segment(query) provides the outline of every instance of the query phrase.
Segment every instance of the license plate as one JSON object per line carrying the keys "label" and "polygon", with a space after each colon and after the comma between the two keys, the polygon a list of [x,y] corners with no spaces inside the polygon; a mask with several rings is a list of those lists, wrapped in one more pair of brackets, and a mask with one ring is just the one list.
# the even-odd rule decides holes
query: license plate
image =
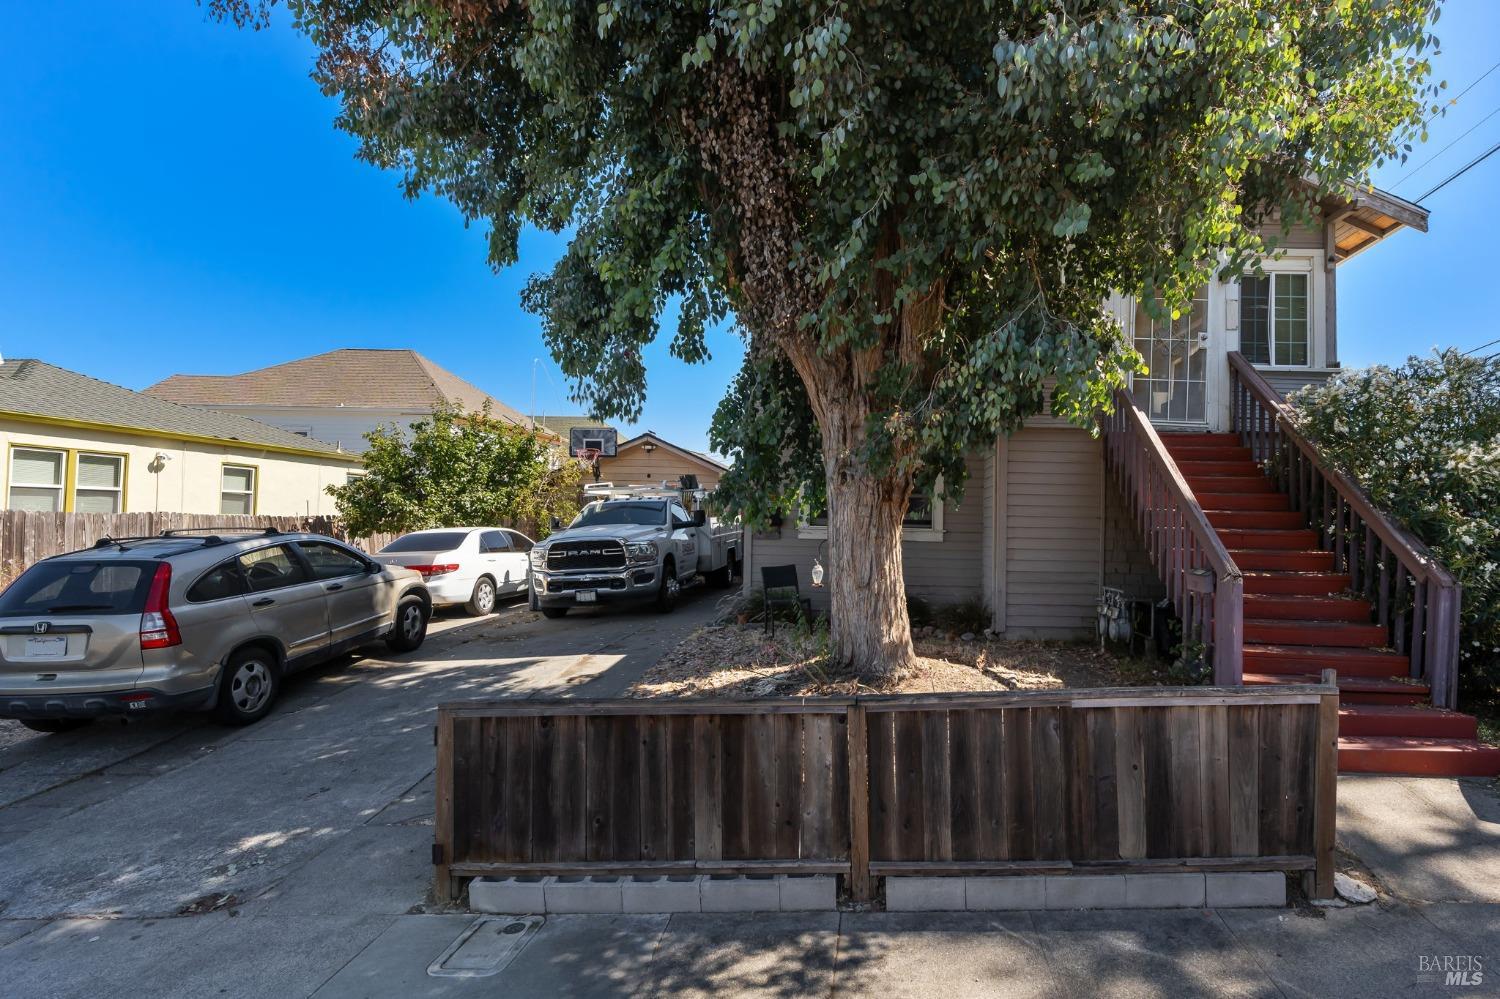
{"label": "license plate", "polygon": [[589,589],[587,590],[579,590],[575,591],[575,598],[577,603],[594,603],[597,599],[597,594],[595,590]]}
{"label": "license plate", "polygon": [[51,635],[47,636],[28,636],[26,640],[25,653],[28,658],[59,658],[65,656],[67,652],[67,639],[65,635]]}

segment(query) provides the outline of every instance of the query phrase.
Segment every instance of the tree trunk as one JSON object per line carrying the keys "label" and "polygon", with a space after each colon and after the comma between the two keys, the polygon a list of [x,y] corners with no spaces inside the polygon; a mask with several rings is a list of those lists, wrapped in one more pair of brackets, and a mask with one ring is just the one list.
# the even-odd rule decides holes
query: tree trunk
{"label": "tree trunk", "polygon": [[828,585],[830,592],[830,653],[835,664],[849,669],[874,686],[893,683],[909,673],[915,662],[904,588],[902,529],[912,483],[909,474],[893,469],[876,476],[856,459],[865,421],[860,407],[847,400],[822,406],[823,449],[828,503]]}

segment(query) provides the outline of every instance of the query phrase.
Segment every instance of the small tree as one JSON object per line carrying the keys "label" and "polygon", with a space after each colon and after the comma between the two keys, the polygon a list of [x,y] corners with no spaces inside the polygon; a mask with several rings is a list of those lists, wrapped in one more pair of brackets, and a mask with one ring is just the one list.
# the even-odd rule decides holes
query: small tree
{"label": "small tree", "polygon": [[380,428],[367,435],[370,446],[364,456],[366,473],[344,485],[328,487],[352,536],[381,532],[400,533],[436,527],[497,525],[524,525],[535,531],[543,530],[553,516],[569,521],[576,513],[583,480],[582,467],[574,461],[555,462],[552,446],[535,432],[491,418],[488,408],[478,414],[445,407],[411,426],[409,436],[394,427]]}
{"label": "small tree", "polygon": [[[1392,154],[1425,117],[1426,30],[1437,0],[919,0],[658,0],[288,0],[320,54],[314,78],[343,101],[339,125],[359,138],[368,161],[403,171],[408,195],[434,190],[489,227],[493,265],[513,264],[524,223],[571,234],[566,254],[524,293],[557,360],[596,415],[636,419],[646,387],[642,356],[669,301],[678,302],[671,352],[689,362],[706,357],[705,328],[732,314],[748,344],[746,366],[714,425],[714,445],[736,463],[719,488],[755,522],[809,494],[828,502],[832,659],[882,681],[914,662],[903,581],[900,529],[910,494],[941,479],[953,498],[963,489],[966,451],[1018,428],[1050,398],[1051,411],[1087,426],[1139,360],[1102,307],[1111,290],[1181,303],[1221,265],[1232,271],[1266,248],[1259,227],[1275,212],[1290,226]],[[208,0],[242,21],[265,14],[256,0]]]}
{"label": "small tree", "polygon": [[1469,700],[1500,707],[1500,512],[1500,359],[1469,357],[1451,349],[1427,358],[1412,357],[1399,367],[1380,366],[1339,372],[1324,385],[1301,390],[1290,399],[1298,412],[1298,424],[1329,458],[1368,492],[1375,505],[1414,532],[1457,578],[1463,589],[1460,694]]}

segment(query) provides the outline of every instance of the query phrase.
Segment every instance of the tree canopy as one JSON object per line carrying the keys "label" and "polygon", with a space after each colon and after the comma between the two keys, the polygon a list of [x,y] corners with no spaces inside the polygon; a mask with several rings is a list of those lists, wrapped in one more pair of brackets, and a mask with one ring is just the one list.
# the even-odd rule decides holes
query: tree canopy
{"label": "tree canopy", "polygon": [[380,428],[367,435],[369,447],[364,456],[366,472],[343,485],[327,488],[353,537],[379,533],[401,533],[437,527],[501,525],[516,526],[539,534],[552,516],[569,521],[576,513],[583,479],[582,466],[570,460],[554,465],[548,442],[530,430],[492,419],[488,412],[468,413],[445,407],[410,426],[408,434],[393,426]]}
{"label": "tree canopy", "polygon": [[[705,330],[730,318],[747,340],[746,363],[714,421],[711,442],[734,459],[720,496],[758,521],[813,491],[859,526],[879,562],[900,576],[899,517],[909,491],[941,477],[953,496],[964,484],[966,449],[988,445],[1042,408],[1085,425],[1140,361],[1102,305],[1113,290],[1172,308],[1219,268],[1237,269],[1266,249],[1264,223],[1305,221],[1385,158],[1402,155],[1427,114],[1435,0],[810,0],[287,0],[298,24],[320,49],[314,77],[343,103],[339,125],[359,138],[364,158],[402,173],[406,193],[437,192],[487,228],[493,266],[513,264],[524,224],[570,234],[564,257],[525,289],[552,352],[596,417],[637,418],[646,388],[642,351],[672,314],[671,353],[690,362],[706,356]],[[910,653],[899,589],[886,586],[872,605],[888,619],[865,622],[891,657]],[[830,531],[834,577],[872,581],[877,564],[853,565],[861,553]],[[266,10],[252,0],[209,0],[216,9],[251,21]],[[834,591],[835,648],[845,604]]]}

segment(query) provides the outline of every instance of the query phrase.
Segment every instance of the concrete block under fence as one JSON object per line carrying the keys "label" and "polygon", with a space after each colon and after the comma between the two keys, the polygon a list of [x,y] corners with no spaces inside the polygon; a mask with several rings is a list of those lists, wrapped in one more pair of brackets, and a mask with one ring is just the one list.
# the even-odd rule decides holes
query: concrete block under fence
{"label": "concrete block under fence", "polygon": [[1286,905],[1286,875],[1280,872],[1214,872],[1206,874],[1206,904],[1211,907],[1279,907]]}
{"label": "concrete block under fence", "polygon": [[702,912],[773,912],[780,910],[780,885],[773,875],[711,875],[702,880],[700,887]]}
{"label": "concrete block under fence", "polygon": [[965,909],[965,877],[903,876],[889,876],[885,878],[886,907],[888,911],[961,911]]}
{"label": "concrete block under fence", "polygon": [[1124,908],[1126,903],[1125,875],[1047,875],[1046,880],[1046,908],[1050,910],[1069,909],[1089,909]]}
{"label": "concrete block under fence", "polygon": [[973,911],[1038,910],[1046,908],[1046,878],[1042,875],[1025,875],[1021,876],[977,876],[965,878],[965,900],[966,908]]}
{"label": "concrete block under fence", "polygon": [[1145,873],[1125,875],[1125,906],[1129,908],[1202,908],[1206,898],[1205,875],[1201,873]]}
{"label": "concrete block under fence", "polygon": [[470,908],[480,912],[503,914],[538,914],[546,912],[544,889],[546,878],[542,876],[477,878],[470,882],[469,890]]}
{"label": "concrete block under fence", "polygon": [[558,876],[547,879],[544,885],[544,895],[547,913],[622,913],[623,907],[622,878],[615,876],[586,877],[580,876]]}
{"label": "concrete block under fence", "polygon": [[831,911],[837,909],[837,896],[836,877],[828,875],[784,875],[777,878],[779,886],[779,901],[781,911]]}
{"label": "concrete block under fence", "polygon": [[631,877],[622,883],[623,912],[645,914],[656,913],[701,912],[701,875],[647,875]]}

